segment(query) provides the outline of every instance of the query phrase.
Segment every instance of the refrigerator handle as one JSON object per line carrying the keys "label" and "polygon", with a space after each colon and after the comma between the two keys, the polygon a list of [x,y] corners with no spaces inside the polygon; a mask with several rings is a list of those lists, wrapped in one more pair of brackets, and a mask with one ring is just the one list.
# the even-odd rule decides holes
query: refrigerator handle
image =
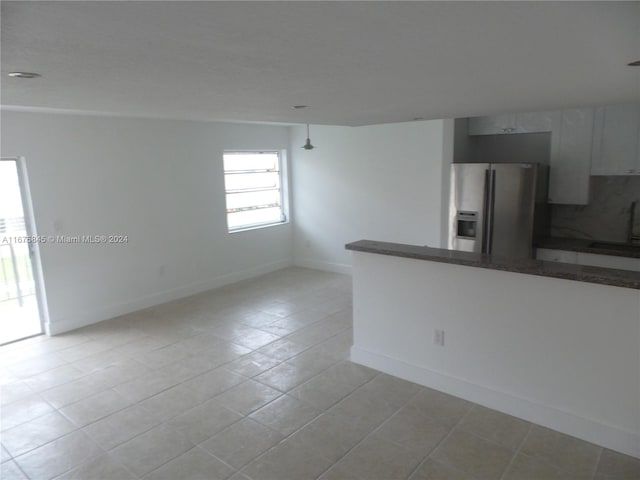
{"label": "refrigerator handle", "polygon": [[493,168],[490,172],[490,178],[488,195],[487,222],[487,228],[486,232],[487,242],[487,248],[486,253],[491,254],[492,252],[494,221],[495,193],[496,172]]}
{"label": "refrigerator handle", "polygon": [[489,232],[491,224],[490,221],[490,213],[491,176],[491,170],[485,170],[484,185],[483,211],[484,213],[483,217],[482,240],[482,246],[481,253],[489,253]]}
{"label": "refrigerator handle", "polygon": [[491,185],[489,197],[490,202],[489,205],[489,247],[486,253],[493,253],[493,225],[495,222],[495,217],[496,195],[496,171],[491,169]]}

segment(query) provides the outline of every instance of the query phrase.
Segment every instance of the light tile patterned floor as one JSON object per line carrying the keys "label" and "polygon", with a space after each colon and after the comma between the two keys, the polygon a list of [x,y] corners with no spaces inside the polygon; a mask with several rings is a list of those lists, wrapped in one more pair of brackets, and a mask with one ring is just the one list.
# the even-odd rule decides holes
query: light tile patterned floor
{"label": "light tile patterned floor", "polygon": [[54,338],[40,337],[0,348],[2,389],[1,478],[110,480],[143,479],[322,480],[528,479],[549,480],[559,479],[640,480],[640,461],[438,392],[353,364],[347,360],[352,339],[350,277],[304,269],[293,268],[132,314]]}

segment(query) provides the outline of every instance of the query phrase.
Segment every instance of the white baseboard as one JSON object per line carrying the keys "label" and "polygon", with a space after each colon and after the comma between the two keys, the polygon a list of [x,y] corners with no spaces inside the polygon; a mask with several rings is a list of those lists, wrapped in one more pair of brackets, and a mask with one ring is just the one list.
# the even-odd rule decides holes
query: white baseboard
{"label": "white baseboard", "polygon": [[352,346],[351,351],[351,361],[412,382],[447,393],[484,406],[546,427],[625,454],[640,458],[640,434],[627,431],[615,426],[609,425],[549,406],[537,403],[480,385],[476,384],[393,358]]}
{"label": "white baseboard", "polygon": [[104,306],[95,310],[77,313],[72,316],[52,319],[45,326],[46,334],[55,335],[69,331],[140,310],[210,290],[292,266],[293,262],[290,258],[279,261],[219,276],[203,282],[196,282],[176,288],[155,293],[120,304]]}
{"label": "white baseboard", "polygon": [[352,269],[351,265],[331,262],[319,260],[307,259],[297,259],[293,261],[295,266],[313,269],[332,272],[339,273],[347,275],[351,275]]}

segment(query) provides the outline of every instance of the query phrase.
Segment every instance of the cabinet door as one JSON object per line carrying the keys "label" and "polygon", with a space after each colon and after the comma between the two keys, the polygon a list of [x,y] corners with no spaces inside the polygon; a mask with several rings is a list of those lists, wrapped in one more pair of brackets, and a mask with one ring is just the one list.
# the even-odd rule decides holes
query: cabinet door
{"label": "cabinet door", "polygon": [[562,111],[559,128],[552,133],[549,180],[549,203],[558,204],[587,205],[589,200],[589,185],[591,165],[591,152],[594,118],[594,108],[589,108]]}
{"label": "cabinet door", "polygon": [[548,111],[546,112],[541,112],[519,113],[516,117],[516,127],[517,133],[526,133],[549,132],[553,130],[554,126],[559,120],[561,113],[560,111]]}
{"label": "cabinet door", "polygon": [[469,118],[468,129],[468,135],[491,135],[498,134],[515,133],[515,124],[516,114],[501,114],[495,115]]}
{"label": "cabinet door", "polygon": [[627,104],[625,105],[612,105],[597,109],[596,116],[594,142],[594,159],[592,169],[592,175],[625,175],[640,174],[640,169],[638,159],[640,154],[638,150],[639,146],[640,112],[640,104]]}
{"label": "cabinet door", "polygon": [[640,104],[636,105],[638,112],[638,119],[639,117],[636,136],[637,140],[636,147],[636,168],[635,173],[636,175],[640,175]]}
{"label": "cabinet door", "polygon": [[577,263],[581,265],[586,265],[617,269],[636,271],[640,272],[640,259],[620,256],[604,255],[578,252]]}
{"label": "cabinet door", "polygon": [[572,251],[560,250],[538,248],[536,252],[536,259],[544,261],[551,261],[564,263],[577,264],[577,252]]}
{"label": "cabinet door", "polygon": [[599,107],[594,109],[594,125],[592,145],[592,158],[591,175],[597,176],[600,175],[615,175],[614,169],[605,159],[602,154],[602,146],[605,111],[605,107]]}

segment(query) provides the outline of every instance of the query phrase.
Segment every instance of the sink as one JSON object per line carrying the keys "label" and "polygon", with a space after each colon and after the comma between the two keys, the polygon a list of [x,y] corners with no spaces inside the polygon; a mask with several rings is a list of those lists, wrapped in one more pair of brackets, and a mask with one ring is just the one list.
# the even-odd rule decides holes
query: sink
{"label": "sink", "polygon": [[630,244],[611,242],[593,242],[589,244],[590,248],[613,250],[623,252],[640,252],[640,245]]}

